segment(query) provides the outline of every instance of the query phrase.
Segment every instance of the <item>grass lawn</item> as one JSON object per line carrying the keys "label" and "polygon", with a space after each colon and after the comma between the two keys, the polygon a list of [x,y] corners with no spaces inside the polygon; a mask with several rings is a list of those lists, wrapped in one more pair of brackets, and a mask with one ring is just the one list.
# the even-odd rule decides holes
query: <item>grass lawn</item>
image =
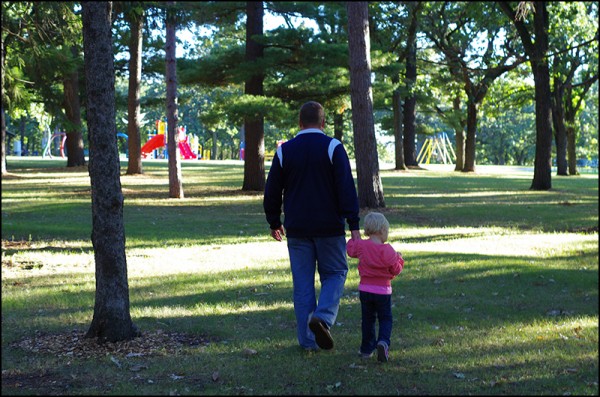
{"label": "grass lawn", "polygon": [[332,329],[335,349],[307,354],[297,346],[287,246],[271,239],[262,209],[262,192],[242,192],[243,163],[238,161],[182,161],[184,200],[168,199],[168,163],[158,160],[144,160],[144,175],[125,176],[126,160],[121,164],[131,316],[144,335],[132,341],[99,346],[83,337],[92,320],[95,288],[94,257],[91,242],[91,201],[88,168],[65,169],[66,160],[8,157],[8,175],[2,178],[2,395],[292,395],[598,395],[598,174],[553,178],[551,191],[530,191],[533,170],[514,167],[477,167],[477,173],[456,173],[452,166],[428,165],[426,170],[396,171],[381,167],[386,206],[383,211],[391,224],[390,243],[404,255],[405,269],[393,282],[394,322],[389,363],[361,359],[357,353],[360,342],[360,308],[356,260],[349,259],[350,270],[336,325]]}

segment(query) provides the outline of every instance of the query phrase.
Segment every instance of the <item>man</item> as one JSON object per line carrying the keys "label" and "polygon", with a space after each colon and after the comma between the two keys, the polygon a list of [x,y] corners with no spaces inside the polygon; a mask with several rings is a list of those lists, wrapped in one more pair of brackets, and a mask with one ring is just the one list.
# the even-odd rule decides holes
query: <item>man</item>
{"label": "man", "polygon": [[[266,183],[263,206],[272,237],[280,242],[286,234],[293,281],[293,297],[297,326],[297,336],[300,346],[309,351],[333,348],[333,340],[329,330],[335,322],[348,270],[346,251],[345,220],[348,224],[352,239],[361,238],[359,228],[359,205],[348,156],[341,142],[324,134],[323,130],[325,123],[324,109],[318,102],[309,101],[302,106],[299,116],[299,132],[296,137],[281,145],[274,156]],[[322,290],[317,301],[315,289],[315,270],[318,270]],[[281,222],[282,204],[284,209],[284,223]]]}

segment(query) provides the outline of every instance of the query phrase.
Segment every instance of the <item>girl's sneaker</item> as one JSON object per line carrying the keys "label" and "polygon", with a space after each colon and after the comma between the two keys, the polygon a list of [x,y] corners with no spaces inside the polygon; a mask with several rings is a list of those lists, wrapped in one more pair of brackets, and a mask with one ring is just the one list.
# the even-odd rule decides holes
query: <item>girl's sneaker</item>
{"label": "girl's sneaker", "polygon": [[383,362],[387,362],[389,358],[389,348],[387,343],[383,341],[379,341],[377,345],[377,351],[378,353],[377,357],[378,361]]}

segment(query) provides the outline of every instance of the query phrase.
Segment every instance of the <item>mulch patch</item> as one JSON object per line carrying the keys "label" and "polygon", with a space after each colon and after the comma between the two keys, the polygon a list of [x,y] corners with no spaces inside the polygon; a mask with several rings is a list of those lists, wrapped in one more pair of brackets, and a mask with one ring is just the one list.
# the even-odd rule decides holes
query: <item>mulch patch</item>
{"label": "mulch patch", "polygon": [[180,353],[184,348],[205,346],[210,343],[209,339],[203,336],[186,334],[175,332],[166,332],[159,330],[148,332],[143,332],[142,336],[126,341],[98,343],[97,338],[85,338],[85,332],[77,329],[69,332],[54,334],[38,332],[32,337],[28,337],[12,343],[11,346],[19,348],[29,352],[71,357],[84,358],[104,357],[108,355],[127,357],[136,357]]}

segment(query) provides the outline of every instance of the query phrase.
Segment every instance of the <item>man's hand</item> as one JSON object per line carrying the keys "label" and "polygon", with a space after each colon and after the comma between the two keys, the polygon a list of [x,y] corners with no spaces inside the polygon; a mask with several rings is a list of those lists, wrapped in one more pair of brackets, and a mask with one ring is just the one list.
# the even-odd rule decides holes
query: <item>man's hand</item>
{"label": "man's hand", "polygon": [[276,229],[270,229],[271,236],[276,240],[278,241],[282,241],[282,236],[285,236],[285,232],[283,226],[283,225]]}
{"label": "man's hand", "polygon": [[351,233],[351,239],[361,239],[361,237],[360,230],[352,230]]}

